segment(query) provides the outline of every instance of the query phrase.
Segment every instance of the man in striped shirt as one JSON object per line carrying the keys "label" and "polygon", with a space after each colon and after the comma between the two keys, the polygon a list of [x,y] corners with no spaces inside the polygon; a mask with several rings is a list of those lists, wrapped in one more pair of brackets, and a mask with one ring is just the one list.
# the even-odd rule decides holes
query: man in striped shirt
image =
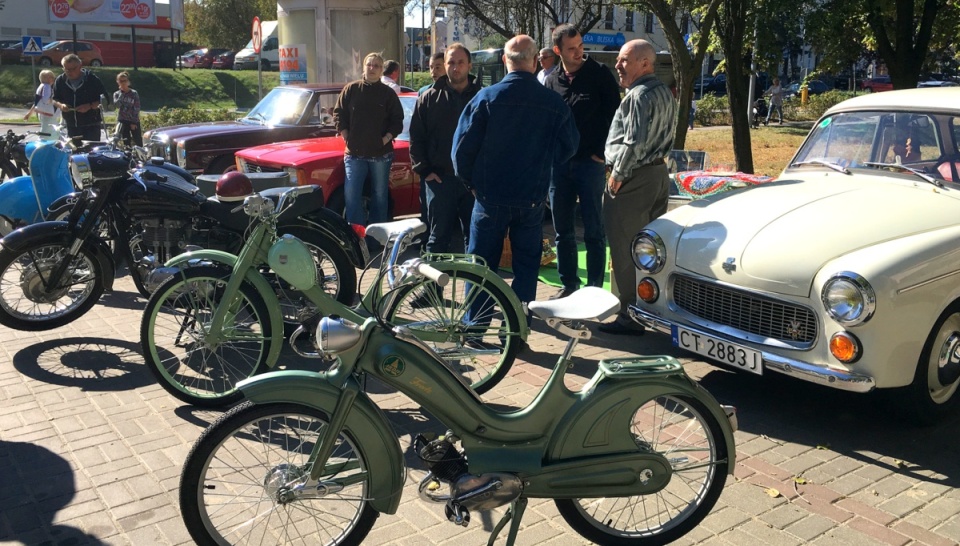
{"label": "man in striped shirt", "polygon": [[637,39],[627,43],[621,48],[616,65],[621,87],[628,89],[615,115],[606,140],[605,161],[610,168],[603,203],[604,228],[610,247],[613,275],[621,305],[620,313],[615,322],[602,324],[600,330],[607,333],[641,335],[644,329],[629,318],[628,307],[635,302],[635,271],[631,255],[631,240],[646,224],[666,212],[669,193],[669,178],[664,158],[673,147],[677,106],[670,89],[655,76],[656,51],[648,41]]}

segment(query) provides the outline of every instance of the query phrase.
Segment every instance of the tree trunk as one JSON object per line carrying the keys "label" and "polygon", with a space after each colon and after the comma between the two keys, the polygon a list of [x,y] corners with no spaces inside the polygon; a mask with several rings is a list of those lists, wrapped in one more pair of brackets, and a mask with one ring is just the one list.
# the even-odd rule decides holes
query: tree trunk
{"label": "tree trunk", "polygon": [[737,170],[746,173],[754,173],[750,128],[748,114],[748,103],[749,67],[744,67],[744,39],[748,17],[752,15],[749,6],[749,0],[723,0],[718,18],[717,29],[726,63],[726,84],[732,123],[733,143]]}

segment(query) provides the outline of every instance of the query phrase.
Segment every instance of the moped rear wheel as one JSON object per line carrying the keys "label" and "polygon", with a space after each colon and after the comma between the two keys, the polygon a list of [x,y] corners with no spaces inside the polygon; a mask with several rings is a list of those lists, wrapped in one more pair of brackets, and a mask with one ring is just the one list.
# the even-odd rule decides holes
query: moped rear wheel
{"label": "moped rear wheel", "polygon": [[635,411],[629,431],[641,452],[655,451],[671,461],[673,474],[668,485],[662,490],[650,495],[614,498],[557,499],[556,504],[561,515],[576,532],[597,544],[643,546],[667,544],[676,540],[694,528],[712,509],[724,488],[728,467],[728,456],[721,424],[700,400],[686,395],[669,395],[651,399]]}
{"label": "moped rear wheel", "polygon": [[266,361],[271,345],[272,325],[266,305],[254,286],[246,282],[242,283],[221,330],[222,339],[216,344],[208,343],[209,326],[233,270],[214,266],[187,267],[160,286],[147,303],[141,323],[141,344],[146,365],[162,387],[179,400],[201,407],[223,407],[237,403],[243,396],[235,387],[242,380],[267,371]]}
{"label": "moped rear wheel", "polygon": [[[198,545],[294,544],[360,545],[380,514],[367,503],[369,483],[366,458],[347,430],[341,432],[327,465],[336,469],[320,477],[321,487],[298,487],[305,484],[310,472],[310,457],[321,433],[328,425],[330,418],[318,410],[297,404],[276,404],[256,405],[246,402],[226,413],[202,434],[187,457],[180,482],[180,506],[185,525]],[[324,495],[317,494],[318,489],[328,492]]]}
{"label": "moped rear wheel", "polygon": [[487,392],[506,376],[522,344],[520,317],[508,298],[498,286],[486,282],[482,274],[448,268],[445,262],[438,261],[431,264],[440,271],[448,274],[450,278],[448,285],[442,289],[432,282],[405,288],[385,315],[392,324],[403,325],[432,348],[479,394]]}
{"label": "moped rear wheel", "polygon": [[[72,322],[90,310],[98,301],[104,290],[103,272],[95,255],[84,244],[74,258],[68,258],[68,246],[57,242],[39,245],[20,251],[14,251],[4,248],[0,251],[0,324],[22,331],[41,331],[56,328]],[[64,259],[71,259],[62,279],[53,285],[49,278]]]}

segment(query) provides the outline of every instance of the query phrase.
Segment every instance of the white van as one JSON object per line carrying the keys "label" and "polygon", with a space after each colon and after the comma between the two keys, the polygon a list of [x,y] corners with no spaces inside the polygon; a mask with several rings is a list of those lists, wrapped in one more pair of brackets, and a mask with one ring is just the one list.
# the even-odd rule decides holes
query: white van
{"label": "white van", "polygon": [[[262,38],[261,45],[260,62],[264,70],[279,70],[279,50],[278,21],[262,21],[261,26]],[[234,70],[252,69],[257,69],[257,55],[254,51],[251,39],[244,48],[236,54],[233,66]]]}

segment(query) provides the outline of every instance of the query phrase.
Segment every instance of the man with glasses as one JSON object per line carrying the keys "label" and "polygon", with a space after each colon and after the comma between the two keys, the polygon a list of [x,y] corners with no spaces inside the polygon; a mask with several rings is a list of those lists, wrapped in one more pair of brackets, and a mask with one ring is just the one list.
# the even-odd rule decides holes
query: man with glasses
{"label": "man with glasses", "polygon": [[106,96],[107,92],[101,80],[91,72],[82,68],[82,60],[76,54],[69,54],[62,59],[61,63],[64,71],[55,81],[53,87],[53,95],[54,105],[61,110],[63,119],[70,137],[79,137],[83,140],[98,141],[101,135],[102,117],[100,108],[102,96]]}
{"label": "man with glasses", "polygon": [[543,85],[548,75],[549,76],[557,68],[557,56],[551,48],[547,47],[542,49],[539,51],[538,60],[542,68],[542,69],[537,75],[537,80]]}

